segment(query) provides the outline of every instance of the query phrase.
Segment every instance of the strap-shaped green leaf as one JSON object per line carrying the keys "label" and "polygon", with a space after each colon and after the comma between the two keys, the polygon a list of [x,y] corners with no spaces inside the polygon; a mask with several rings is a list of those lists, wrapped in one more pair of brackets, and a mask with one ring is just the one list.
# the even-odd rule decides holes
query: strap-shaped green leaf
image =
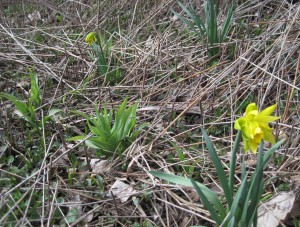
{"label": "strap-shaped green leaf", "polygon": [[284,144],[285,139],[283,139],[279,141],[275,144],[264,154],[263,161],[264,168],[266,167],[267,163],[273,154],[279,147],[283,142]]}
{"label": "strap-shaped green leaf", "polygon": [[229,207],[231,207],[232,201],[232,197],[229,186],[229,182],[228,181],[221,162],[211,141],[205,130],[202,128],[201,127],[202,134],[206,143],[210,156],[215,168],[216,168],[217,174],[221,184],[221,186],[223,190]]}
{"label": "strap-shaped green leaf", "polygon": [[[245,176],[245,177],[242,181],[240,186],[236,194],[235,195],[233,202],[230,208],[230,210],[227,216],[224,220],[222,224],[223,225],[227,226],[226,224],[229,219],[228,225],[230,226],[233,224],[235,224],[232,226],[235,226],[236,223],[239,223],[240,215],[238,217],[238,208],[239,210],[242,206],[243,207],[245,200],[243,200],[243,196],[247,190],[247,176]],[[233,223],[231,221],[234,220]],[[246,202],[248,202],[247,200]]]}
{"label": "strap-shaped green leaf", "polygon": [[197,26],[200,30],[203,37],[204,37],[204,36],[207,31],[206,32],[206,27],[204,22],[197,14],[196,10],[194,9],[192,4],[190,0],[190,10],[193,15],[194,16],[193,21]]}
{"label": "strap-shaped green leaf", "polygon": [[36,74],[32,71],[30,69],[30,77],[31,83],[30,96],[29,101],[30,105],[40,106],[41,103],[40,92],[38,85],[38,78]]}
{"label": "strap-shaped green leaf", "polygon": [[[210,203],[211,202],[214,206],[216,210],[217,208],[218,213],[221,218],[225,218],[226,213],[224,208],[220,201],[219,200],[216,194],[204,185],[198,182],[197,181],[197,185],[202,189],[202,191]],[[184,186],[193,187],[193,184],[192,184],[190,179],[174,175],[160,172],[156,171],[149,171],[150,174],[157,177],[168,181],[173,183],[182,185]]]}
{"label": "strap-shaped green leaf", "polygon": [[214,45],[218,43],[219,42],[218,38],[217,29],[217,20],[216,5],[214,0],[206,0],[204,4],[205,8],[205,12],[207,31],[208,40],[210,44],[210,45]]}
{"label": "strap-shaped green leaf", "polygon": [[224,38],[227,34],[230,27],[231,21],[233,15],[234,9],[234,5],[232,4],[229,8],[227,13],[225,22],[223,24],[221,32],[220,41],[221,42],[223,42]]}
{"label": "strap-shaped green leaf", "polygon": [[260,193],[262,186],[263,188],[263,155],[264,157],[263,150],[263,144],[264,144],[263,140],[262,140],[259,146],[258,158],[256,167],[254,173],[251,178],[250,187],[247,198],[248,198],[249,203],[248,204],[244,204],[244,211],[242,217],[242,221],[248,226],[252,224],[253,219],[253,215],[255,212],[259,202],[261,194],[260,196],[259,191]]}
{"label": "strap-shaped green leaf", "polygon": [[257,210],[260,199],[263,192],[263,171],[266,166],[267,163],[272,155],[279,147],[284,141],[286,139],[282,139],[271,147],[264,155],[263,150],[263,140],[261,143],[259,148],[258,157],[258,161],[256,166],[255,171],[251,178],[251,182],[249,192],[248,194],[251,202],[249,206],[247,207],[248,211],[246,217],[246,223],[253,223]]}
{"label": "strap-shaped green leaf", "polygon": [[214,221],[219,225],[222,223],[222,219],[215,210],[214,208],[208,200],[204,193],[203,193],[201,188],[198,185],[192,178],[191,181],[191,182],[200,198],[201,198],[202,202],[206,208],[207,208],[211,215]]}
{"label": "strap-shaped green leaf", "polygon": [[183,4],[179,1],[177,1],[180,6],[193,21],[194,19],[194,14],[187,9],[184,4]]}
{"label": "strap-shaped green leaf", "polygon": [[16,97],[12,95],[5,93],[0,93],[0,96],[10,101],[15,105],[16,109],[15,113],[21,118],[22,118],[31,124],[33,124],[34,125],[36,120],[35,117],[35,109],[32,105],[31,108],[27,105],[27,103],[21,101]]}
{"label": "strap-shaped green leaf", "polygon": [[191,23],[185,18],[176,12],[172,10],[172,11],[176,16],[177,17],[187,26],[196,34],[197,34],[200,39],[201,37],[200,33],[196,30],[193,24]]}

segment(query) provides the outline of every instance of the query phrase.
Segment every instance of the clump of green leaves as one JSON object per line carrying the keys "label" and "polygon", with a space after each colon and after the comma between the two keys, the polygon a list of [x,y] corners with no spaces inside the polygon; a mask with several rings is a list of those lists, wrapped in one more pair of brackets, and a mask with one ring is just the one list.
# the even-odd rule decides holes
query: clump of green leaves
{"label": "clump of green leaves", "polygon": [[26,122],[26,126],[27,126],[35,131],[39,131],[39,130],[42,126],[42,124],[44,124],[50,120],[51,116],[52,116],[58,112],[60,112],[61,111],[57,109],[53,109],[49,111],[49,114],[42,119],[41,120],[37,114],[37,109],[41,104],[41,97],[38,82],[38,78],[36,73],[35,73],[31,70],[29,70],[30,79],[30,83],[31,87],[28,101],[22,101],[17,97],[13,95],[5,93],[0,93],[0,97],[2,97],[10,101],[15,105],[16,109],[14,112],[23,120]]}
{"label": "clump of green leaves", "polygon": [[[191,3],[189,8],[183,5],[181,2],[177,1],[180,6],[185,12],[192,21],[191,22],[187,19],[176,12],[172,10],[174,14],[198,36],[199,40],[204,41],[206,38],[209,45],[208,53],[209,57],[213,57],[219,54],[219,49],[218,45],[223,41],[230,27],[232,17],[234,9],[234,4],[231,4],[228,10],[225,22],[223,23],[222,28],[219,35],[218,32],[218,26],[217,21],[218,13],[216,7],[216,0],[204,0],[205,19],[201,18],[193,7]],[[198,30],[194,27],[197,26]]]}
{"label": "clump of green leaves", "polygon": [[[32,197],[30,199],[26,190],[26,194],[23,189],[17,189],[12,192],[10,196],[8,196],[4,193],[2,200],[0,214],[0,220],[1,226],[5,226],[12,227],[16,225],[17,222],[20,226],[21,226],[19,222],[22,218],[24,214],[25,213],[21,211],[24,211],[28,209],[27,217],[32,220],[38,220],[42,217],[41,216],[38,211],[38,208],[41,206],[42,202],[42,192],[37,190],[32,193]],[[18,209],[10,209],[15,206],[17,204]],[[31,190],[27,191],[31,193]]]}
{"label": "clump of green leaves", "polygon": [[[212,161],[215,168],[222,188],[225,196],[219,197],[211,190],[203,184],[195,181],[196,180],[154,171],[149,172],[155,176],[173,183],[180,184],[186,186],[191,186],[195,188],[199,196],[211,215],[211,216],[218,226],[256,226],[257,220],[257,210],[263,190],[264,185],[263,178],[263,171],[268,161],[272,155],[285,140],[282,140],[273,145],[267,152],[263,153],[263,139],[259,148],[257,164],[253,174],[249,178],[249,174],[246,170],[244,162],[242,164],[242,173],[240,186],[236,189],[234,183],[236,160],[236,154],[238,150],[241,139],[241,131],[238,132],[231,156],[230,168],[229,176],[227,177],[220,159],[215,149],[213,144],[204,129],[201,130]],[[225,199],[226,203],[225,206],[221,203]]]}
{"label": "clump of green leaves", "polygon": [[29,69],[30,83],[31,87],[28,100],[24,101],[13,95],[5,93],[0,93],[0,97],[4,98],[8,100],[13,103],[16,109],[15,109],[14,113],[18,115],[20,120],[23,125],[26,139],[24,148],[24,152],[20,153],[17,155],[24,163],[27,167],[29,169],[35,168],[38,163],[43,159],[44,155],[44,150],[45,146],[43,136],[42,129],[48,121],[50,121],[52,116],[62,110],[56,109],[51,109],[47,116],[42,117],[42,115],[38,113],[38,109],[42,102],[40,91],[39,87],[37,74],[33,71]]}
{"label": "clump of green leaves", "polygon": [[[91,133],[92,133],[92,137],[86,140],[85,143],[88,147],[95,148],[99,156],[104,155],[108,157],[113,157],[116,152],[120,157],[127,147],[128,148],[137,136],[141,130],[134,131],[136,123],[136,116],[137,104],[132,105],[126,108],[127,103],[127,99],[125,99],[120,106],[117,111],[114,110],[108,111],[106,107],[101,111],[96,110],[96,116],[89,116],[85,114],[80,112],[75,112],[86,118],[88,127]],[[86,136],[81,136],[77,137],[69,138],[69,140],[76,140],[84,138]]]}

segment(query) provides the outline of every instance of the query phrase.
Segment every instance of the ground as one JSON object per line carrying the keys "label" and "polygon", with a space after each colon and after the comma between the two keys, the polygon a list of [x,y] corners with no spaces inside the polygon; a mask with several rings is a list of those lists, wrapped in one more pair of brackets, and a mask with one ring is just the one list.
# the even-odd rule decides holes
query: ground
{"label": "ground", "polygon": [[[134,1],[84,0],[74,1],[50,0],[0,1],[0,111],[0,226],[194,226],[199,225],[214,226],[215,222],[193,188],[169,183],[153,176],[148,172],[154,170],[192,178],[204,184],[213,191],[222,194],[214,167],[204,142],[201,128],[205,129],[213,143],[224,166],[229,163],[231,151],[237,132],[234,128],[234,121],[242,116],[248,104],[255,102],[260,110],[277,103],[276,115],[281,119],[269,125],[274,129],[275,140],[286,139],[274,154],[266,167],[264,176],[265,184],[263,197],[274,196],[281,191],[297,191],[298,183],[295,179],[299,171],[300,128],[299,23],[300,6],[298,2],[267,0],[238,1],[235,7],[228,32],[217,48],[217,54],[213,56],[206,36],[199,38],[174,12],[189,18],[177,1],[170,0]],[[118,152],[108,155],[99,154],[99,149],[92,148],[88,138],[95,135],[87,123],[87,117],[105,109],[112,110],[110,124],[117,125],[116,111],[127,97],[127,106],[137,105],[134,127],[121,144],[116,145]],[[34,107],[33,120],[29,120],[17,113],[17,102],[5,97],[4,93],[14,95],[20,102]],[[218,16],[217,20],[220,33],[230,6],[227,1],[219,1],[217,5]],[[95,57],[96,44],[90,45],[84,41],[89,32],[96,32],[103,51]],[[256,162],[256,155],[250,153],[245,156],[247,168],[251,173]],[[205,19],[203,1],[191,1],[198,15]],[[241,175],[241,156],[244,152],[241,143],[236,170],[236,180]],[[102,55],[106,68],[98,64]],[[138,128],[140,132],[128,139]],[[264,144],[266,150],[271,144]],[[186,6],[189,1],[181,1]]]}

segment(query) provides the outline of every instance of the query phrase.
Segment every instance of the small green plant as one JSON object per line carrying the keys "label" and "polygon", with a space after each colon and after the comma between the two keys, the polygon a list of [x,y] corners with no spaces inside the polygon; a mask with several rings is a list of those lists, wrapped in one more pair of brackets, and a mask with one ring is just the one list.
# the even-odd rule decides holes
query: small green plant
{"label": "small green plant", "polygon": [[[177,1],[180,6],[185,12],[192,21],[191,22],[187,19],[176,12],[172,10],[174,14],[198,36],[199,40],[204,41],[206,38],[209,45],[208,53],[210,57],[214,57],[219,54],[219,44],[222,43],[230,27],[232,17],[234,9],[234,4],[231,5],[228,10],[225,22],[223,24],[220,34],[218,34],[218,26],[217,21],[218,13],[216,7],[216,0],[204,0],[205,19],[200,18],[196,11],[193,7],[191,3],[189,8],[185,7],[181,2]],[[194,27],[197,26],[198,30]]]}
{"label": "small green plant", "polygon": [[0,97],[2,97],[10,101],[14,104],[16,108],[15,112],[20,118],[26,122],[26,126],[33,129],[35,131],[39,132],[42,126],[42,124],[44,124],[50,120],[53,115],[61,111],[61,110],[57,109],[53,109],[49,111],[49,114],[42,119],[40,120],[36,110],[41,104],[41,97],[39,88],[37,75],[31,70],[29,72],[31,84],[30,95],[28,101],[21,101],[20,99],[13,95],[5,93],[0,93]]}
{"label": "small green plant", "polygon": [[[197,161],[195,160],[193,161],[187,160],[182,150],[176,143],[172,142],[170,142],[175,149],[177,153],[180,164],[181,165],[177,164],[176,163],[175,167],[177,170],[178,171],[183,172],[189,176],[191,176],[194,174],[194,170],[197,163]],[[174,158],[175,157],[169,156],[170,161],[173,162]]]}
{"label": "small green plant", "polygon": [[18,115],[22,123],[22,126],[26,140],[24,141],[24,145],[23,152],[18,152],[17,156],[27,166],[27,170],[36,168],[41,161],[44,157],[45,153],[44,151],[45,147],[44,138],[48,133],[43,134],[43,129],[48,121],[50,121],[52,116],[62,110],[56,109],[51,109],[47,116],[42,117],[42,115],[38,113],[37,109],[40,107],[42,101],[38,84],[38,79],[36,73],[30,70],[29,72],[30,78],[31,90],[30,88],[29,98],[27,101],[23,101],[13,95],[5,93],[0,93],[0,97],[4,98],[8,100],[13,103],[16,108],[14,112]]}
{"label": "small green plant", "polygon": [[300,227],[300,220],[298,219],[294,219],[294,226],[296,227]]}
{"label": "small green plant", "polygon": [[119,67],[118,66],[119,64],[117,60],[111,56],[111,50],[113,46],[112,44],[112,40],[110,38],[108,41],[100,34],[93,32],[91,32],[86,36],[85,41],[91,46],[92,50],[93,53],[89,53],[89,55],[92,61],[97,61],[97,66],[98,72],[101,76],[105,77],[104,81],[109,83],[112,84],[119,81],[121,77],[121,71]]}
{"label": "small green plant", "polygon": [[[92,134],[92,137],[86,140],[85,144],[89,147],[97,149],[97,155],[105,155],[108,157],[112,157],[116,152],[120,157],[123,152],[132,142],[136,138],[140,131],[141,130],[133,131],[136,124],[136,114],[137,104],[135,104],[126,108],[127,102],[126,98],[122,103],[119,108],[116,112],[112,109],[109,113],[106,106],[101,113],[96,109],[96,117],[90,116],[80,112],[75,112],[86,118],[88,127]],[[69,140],[76,140],[84,138],[86,136],[81,136],[77,137],[69,138]],[[139,128],[143,127],[143,125]]]}
{"label": "small green plant", "polygon": [[40,94],[38,84],[38,80],[36,75],[31,71],[30,70],[31,85],[30,96],[28,102],[24,102],[20,100],[15,96],[5,93],[1,93],[1,97],[2,97],[10,101],[14,104],[16,108],[15,113],[22,119],[26,121],[28,126],[32,128],[37,128],[39,125],[37,121],[36,113],[36,109],[35,106],[39,106],[41,102]]}
{"label": "small green plant", "polygon": [[[11,227],[14,226],[13,223],[18,223],[22,218],[24,214],[23,210],[24,211],[28,209],[28,216],[32,221],[33,219],[37,220],[41,218],[41,216],[38,211],[38,208],[41,206],[42,202],[42,192],[37,190],[32,193],[32,197],[30,198],[29,199],[28,193],[24,193],[24,191],[19,189],[15,189],[11,194],[11,196],[5,198],[5,201],[4,198],[1,205],[0,216],[0,223],[7,223],[1,226],[7,226]],[[18,209],[10,209],[17,204],[15,203],[18,203]],[[33,192],[31,190],[30,188],[29,192]]]}
{"label": "small green plant", "polygon": [[[272,155],[284,141],[283,139],[272,146],[267,152],[263,153],[263,140],[275,143],[272,133],[272,129],[268,126],[268,122],[271,122],[279,118],[270,115],[276,107],[276,105],[267,108],[259,113],[255,104],[251,103],[247,107],[245,116],[237,120],[234,128],[239,130],[232,150],[229,175],[227,178],[221,161],[217,154],[214,146],[209,137],[204,129],[201,130],[212,161],[217,173],[223,191],[226,204],[225,208],[222,204],[222,198],[220,198],[211,190],[204,185],[195,181],[195,180],[154,171],[150,171],[151,174],[167,181],[187,186],[193,186],[196,190],[203,203],[211,214],[211,216],[218,226],[257,226],[257,210],[263,190],[264,183],[263,180],[263,171]],[[243,160],[242,164],[242,173],[240,186],[235,189],[234,183],[237,152],[239,147],[242,136],[244,141],[244,151],[250,150],[256,154],[258,143],[259,148],[257,164],[253,174],[250,177]]]}

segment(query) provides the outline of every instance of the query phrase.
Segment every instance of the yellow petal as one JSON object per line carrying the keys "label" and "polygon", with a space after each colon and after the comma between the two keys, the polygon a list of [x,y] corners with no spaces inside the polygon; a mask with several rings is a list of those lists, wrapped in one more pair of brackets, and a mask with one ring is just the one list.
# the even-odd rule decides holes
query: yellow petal
{"label": "yellow petal", "polygon": [[243,139],[250,139],[251,135],[251,127],[247,121],[246,123],[242,128],[241,130],[243,135]]}
{"label": "yellow petal", "polygon": [[241,130],[245,122],[246,121],[242,118],[240,118],[236,120],[234,126],[235,129],[237,130]]}
{"label": "yellow petal", "polygon": [[272,130],[261,129],[263,130],[264,137],[263,138],[263,139],[273,144],[277,143],[276,142],[274,136],[272,132]]}
{"label": "yellow petal", "polygon": [[244,148],[243,148],[245,153],[249,151],[250,149],[249,142],[247,140],[243,140],[244,144]]}
{"label": "yellow petal", "polygon": [[255,103],[251,103],[247,106],[246,110],[246,114],[245,112],[246,116],[252,111],[255,110],[257,110],[257,107]]}
{"label": "yellow petal", "polygon": [[255,154],[257,151],[258,143],[257,143],[254,141],[250,141],[250,145],[249,143],[250,147],[250,150]]}
{"label": "yellow petal", "polygon": [[253,139],[256,143],[260,143],[264,136],[263,130],[259,127],[258,126],[255,130],[255,135],[254,133]]}
{"label": "yellow petal", "polygon": [[92,45],[92,43],[97,41],[97,40],[96,36],[94,32],[91,32],[86,36],[85,41],[88,43],[90,44],[88,45]]}
{"label": "yellow petal", "polygon": [[261,110],[260,115],[263,115],[268,116],[272,114],[276,108],[277,104],[277,103],[273,105],[269,107],[268,107],[262,111]]}
{"label": "yellow petal", "polygon": [[260,121],[258,122],[263,122],[267,123],[268,122],[272,122],[276,120],[280,119],[280,117],[272,116],[262,115],[261,113],[259,114],[258,115],[255,120]]}

